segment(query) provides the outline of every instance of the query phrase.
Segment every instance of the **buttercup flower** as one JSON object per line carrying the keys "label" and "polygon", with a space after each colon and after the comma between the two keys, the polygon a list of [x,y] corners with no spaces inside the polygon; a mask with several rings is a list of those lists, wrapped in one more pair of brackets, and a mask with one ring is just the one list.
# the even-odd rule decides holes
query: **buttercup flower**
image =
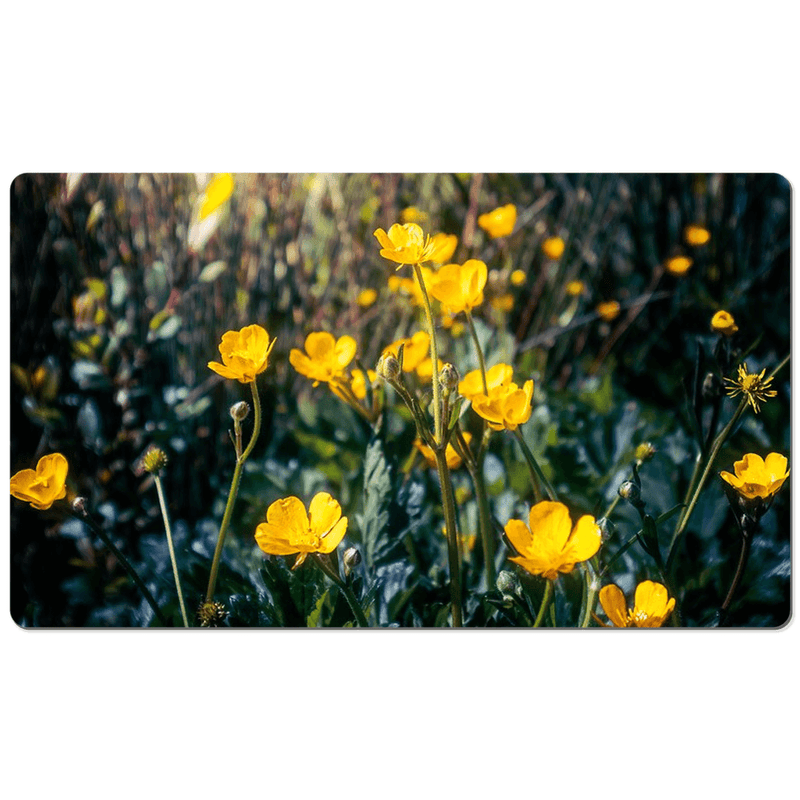
{"label": "buttercup flower", "polygon": [[[415,439],[414,445],[424,458],[428,466],[435,469],[437,465],[434,451],[419,439]],[[445,454],[447,465],[450,470],[458,469],[462,465],[462,460],[455,449],[452,444],[448,443]],[[468,431],[462,434],[468,444],[471,439],[471,435]]]}
{"label": "buttercup flower", "polygon": [[675,256],[675,257],[668,259],[665,264],[666,270],[675,275],[682,275],[686,273],[692,265],[694,261],[690,258],[685,256]]}
{"label": "buttercup flower", "polygon": [[711,322],[711,329],[726,336],[730,337],[738,331],[738,327],[735,323],[733,316],[728,312],[724,310],[719,310],[713,316]]}
{"label": "buttercup flower", "polygon": [[21,470],[10,478],[10,494],[18,499],[28,503],[34,508],[41,510],[49,509],[56,500],[63,499],[66,495],[66,479],[68,471],[68,461],[61,453],[54,453],[40,457],[35,470],[29,469]]}
{"label": "buttercup flower", "polygon": [[565,247],[564,240],[560,237],[549,237],[543,241],[541,246],[544,254],[551,260],[558,260],[563,254]]}
{"label": "buttercup flower", "polygon": [[634,609],[627,610],[624,594],[615,584],[608,584],[599,591],[599,600],[607,616],[615,627],[660,628],[675,607],[675,599],[668,597],[667,589],[659,583],[647,580],[638,584],[635,593]]}
{"label": "buttercup flower", "polygon": [[453,234],[436,233],[430,240],[434,248],[430,256],[430,260],[436,263],[441,264],[447,263],[452,257],[456,249],[458,241],[458,237]]}
{"label": "buttercup flower", "polygon": [[250,325],[238,331],[229,331],[223,334],[219,348],[223,363],[208,362],[208,368],[225,378],[238,380],[241,384],[255,381],[257,375],[265,371],[268,365],[268,358],[275,343],[274,339],[270,342],[268,332],[259,325]]}
{"label": "buttercup flower", "polygon": [[479,394],[472,398],[472,406],[478,415],[487,420],[490,427],[495,430],[515,430],[518,426],[527,422],[531,415],[531,403],[534,385],[532,380],[527,380],[522,388],[512,382],[489,389],[489,394]]}
{"label": "buttercup flower", "polygon": [[428,356],[430,344],[430,338],[427,332],[419,331],[412,336],[413,337],[397,340],[383,349],[383,355],[391,354],[397,359],[400,345],[404,345],[403,356],[403,372],[414,372],[417,368]]}
{"label": "buttercup flower", "polygon": [[[482,378],[480,368],[467,373],[458,385],[458,390],[461,395],[468,400],[473,400],[476,396],[484,394]],[[499,363],[490,368],[486,373],[487,387],[490,394],[499,387],[510,383],[513,373],[513,367],[507,364]]]}
{"label": "buttercup flower", "polygon": [[418,223],[427,221],[429,215],[415,206],[409,206],[400,211],[400,218],[402,223]]}
{"label": "buttercup flower", "polygon": [[271,555],[298,555],[292,569],[299,567],[310,553],[318,552],[326,554],[333,552],[343,539],[347,529],[348,519],[342,516],[340,504],[325,492],[320,492],[312,499],[307,513],[301,500],[293,496],[277,500],[269,506],[266,517],[267,521],[258,525],[255,534],[256,542],[262,551]]}
{"label": "buttercup flower", "polygon": [[506,313],[511,311],[513,309],[514,301],[514,296],[508,293],[504,293],[491,299],[490,304],[492,308],[498,311]]}
{"label": "buttercup flower", "polygon": [[[415,371],[419,379],[424,382],[428,382],[432,379],[433,371],[433,363],[431,358],[427,357],[417,364]],[[438,368],[437,372],[444,366],[444,362],[440,359],[438,359]]]}
{"label": "buttercup flower", "polygon": [[511,284],[515,286],[519,286],[525,283],[527,277],[525,272],[521,269],[513,270],[510,276],[510,280]]}
{"label": "buttercup flower", "polygon": [[215,176],[209,183],[204,192],[199,214],[200,219],[203,220],[209,216],[231,197],[234,187],[234,181],[230,173],[223,173]]}
{"label": "buttercup flower", "polygon": [[723,379],[730,385],[727,391],[728,396],[734,397],[741,393],[745,396],[756,414],[760,409],[759,403],[763,403],[769,398],[776,396],[777,392],[769,388],[773,378],[764,379],[765,369],[759,374],[749,374],[746,363],[738,366],[738,378],[734,380],[727,378]]}
{"label": "buttercup flower", "polygon": [[583,281],[579,280],[574,280],[567,283],[566,287],[566,291],[567,295],[571,297],[575,297],[579,296],[584,293],[586,287]]}
{"label": "buttercup flower", "polygon": [[306,353],[302,352],[298,349],[291,349],[289,359],[291,364],[298,372],[314,381],[315,387],[321,382],[328,382],[339,379],[343,379],[346,368],[355,356],[357,346],[355,341],[352,337],[345,335],[336,340],[329,332],[312,332],[306,338],[304,346]]}
{"label": "buttercup flower", "polygon": [[399,264],[418,264],[430,260],[435,248],[430,236],[425,237],[421,228],[414,223],[408,223],[401,225],[396,223],[390,227],[388,234],[382,229],[377,229],[374,233],[381,246],[380,255],[389,260]]}
{"label": "buttercup flower", "polygon": [[788,477],[790,472],[787,468],[788,461],[786,457],[777,453],[771,453],[764,459],[759,455],[750,453],[743,456],[742,460],[734,463],[735,476],[725,470],[719,475],[743,497],[752,500],[759,498],[766,501],[772,498],[778,491]]}
{"label": "buttercup flower", "polygon": [[684,239],[686,243],[692,246],[701,246],[707,243],[710,239],[710,232],[704,227],[697,225],[687,225],[684,230]]}
{"label": "buttercup flower", "polygon": [[479,216],[477,221],[479,226],[488,233],[491,238],[498,238],[506,236],[512,233],[516,220],[517,213],[516,208],[513,204],[508,204],[492,211]]}
{"label": "buttercup flower", "polygon": [[363,308],[367,308],[373,304],[377,298],[377,290],[370,288],[368,288],[361,291],[358,295],[356,299],[357,304]]}
{"label": "buttercup flower", "polygon": [[357,369],[352,372],[351,384],[350,388],[357,399],[362,400],[366,397],[366,382],[374,383],[377,379],[377,374],[372,370],[367,370],[367,374],[366,378],[361,370]]}
{"label": "buttercup flower", "polygon": [[558,573],[570,573],[576,564],[587,560],[596,554],[601,544],[601,534],[594,517],[587,515],[581,516],[573,528],[568,508],[560,502],[543,501],[531,507],[528,526],[522,520],[510,519],[505,526],[506,536],[520,555],[509,559],[519,564],[530,573],[554,580]]}
{"label": "buttercup flower", "polygon": [[604,321],[609,322],[613,321],[619,314],[621,309],[619,302],[615,301],[605,301],[598,304],[596,311]]}
{"label": "buttercup flower", "polygon": [[488,273],[486,264],[480,260],[470,259],[462,265],[452,263],[441,267],[438,272],[433,275],[430,285],[430,293],[433,297],[441,302],[450,313],[468,312],[482,303],[484,298],[483,291],[487,281]]}

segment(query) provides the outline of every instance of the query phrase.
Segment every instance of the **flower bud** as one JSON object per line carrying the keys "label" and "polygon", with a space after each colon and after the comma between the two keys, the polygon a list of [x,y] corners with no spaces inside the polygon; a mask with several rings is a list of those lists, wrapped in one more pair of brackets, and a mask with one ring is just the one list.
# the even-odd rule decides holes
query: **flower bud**
{"label": "flower bud", "polygon": [[710,372],[705,375],[702,386],[702,395],[704,399],[714,399],[720,396],[722,387],[720,379],[716,374]]}
{"label": "flower bud", "polygon": [[642,463],[649,460],[654,456],[656,449],[651,442],[647,441],[638,445],[635,450],[635,458],[638,464]]}
{"label": "flower bud", "polygon": [[446,395],[450,395],[448,394],[457,387],[460,380],[459,374],[455,366],[450,363],[445,363],[439,372],[438,378],[440,384]]}
{"label": "flower bud", "polygon": [[361,555],[359,550],[354,547],[350,547],[343,553],[343,561],[345,577],[349,576],[352,570],[361,563]]}
{"label": "flower bud", "polygon": [[150,446],[142,458],[142,468],[147,472],[155,475],[159,475],[166,465],[168,460],[164,451],[154,446]]}
{"label": "flower bud", "polygon": [[616,531],[616,527],[612,521],[605,517],[596,520],[596,524],[600,530],[603,542],[607,541]]}
{"label": "flower bud", "polygon": [[242,422],[247,417],[250,411],[250,407],[248,403],[244,401],[240,401],[231,406],[229,412],[234,421]]}
{"label": "flower bud", "polygon": [[639,488],[633,481],[625,481],[619,487],[618,492],[621,497],[635,505],[641,501],[641,493]]}
{"label": "flower bud", "polygon": [[712,331],[719,333],[727,337],[733,336],[738,331],[738,327],[735,323],[733,316],[728,312],[724,310],[720,310],[713,315],[710,326]]}
{"label": "flower bud", "polygon": [[376,374],[385,380],[391,382],[397,379],[400,374],[400,364],[396,357],[390,354],[386,354],[381,356],[376,366]]}
{"label": "flower bud", "polygon": [[86,515],[86,510],[87,498],[79,496],[74,499],[72,504],[72,508],[74,512],[82,515]]}
{"label": "flower bud", "polygon": [[496,581],[496,587],[507,603],[513,601],[514,595],[520,594],[520,585],[519,580],[515,574],[509,571],[503,570],[498,575]]}

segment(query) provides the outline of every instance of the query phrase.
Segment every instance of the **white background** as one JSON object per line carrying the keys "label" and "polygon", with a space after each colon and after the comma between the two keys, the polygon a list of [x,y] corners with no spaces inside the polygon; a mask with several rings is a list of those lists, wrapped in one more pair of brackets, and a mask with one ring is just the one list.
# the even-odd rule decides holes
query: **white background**
{"label": "white background", "polygon": [[[15,3],[5,8],[1,50],[4,109],[0,219],[7,244],[10,181],[22,171],[412,171],[779,172],[796,182],[798,161],[796,29],[786,3],[552,3],[543,8],[521,3],[283,3],[256,13],[250,4],[122,3]],[[2,685],[2,784],[13,798],[469,797],[767,797],[782,796],[797,781],[798,624],[780,631],[542,632],[520,631],[180,632],[20,631],[5,612],[0,623]],[[3,292],[2,438],[8,444],[8,294]],[[0,557],[3,597],[8,598],[8,558]],[[0,254],[7,277],[9,248],[3,243]]]}

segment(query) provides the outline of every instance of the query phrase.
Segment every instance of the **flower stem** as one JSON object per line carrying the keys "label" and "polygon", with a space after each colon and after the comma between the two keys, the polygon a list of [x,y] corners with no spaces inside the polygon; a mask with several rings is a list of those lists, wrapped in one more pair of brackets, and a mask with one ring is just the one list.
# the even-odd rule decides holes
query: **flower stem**
{"label": "flower stem", "polygon": [[736,571],[725,599],[719,611],[718,626],[723,626],[726,620],[728,613],[728,609],[733,599],[734,595],[744,573],[750,550],[750,546],[752,540],[751,536],[743,533],[742,536],[742,544]]}
{"label": "flower stem", "polygon": [[590,562],[586,562],[583,566],[585,572],[586,586],[587,590],[586,603],[583,615],[579,623],[579,627],[583,628],[587,628],[595,610],[598,591],[598,582],[593,575]]}
{"label": "flower stem", "polygon": [[442,442],[442,416],[440,395],[441,391],[438,376],[438,350],[436,340],[434,323],[431,305],[419,263],[415,263],[414,267],[415,275],[423,298],[430,341],[430,351],[432,363],[432,379],[434,414],[434,422],[435,440],[437,444]]}
{"label": "flower stem", "polygon": [[543,486],[546,493],[551,501],[556,501],[557,497],[556,493],[552,486],[544,475],[533,454],[524,439],[522,435],[521,429],[518,427],[513,431],[522,450],[532,476]]}
{"label": "flower stem", "polygon": [[254,418],[254,425],[251,438],[246,449],[237,459],[226,505],[219,533],[212,564],[206,596],[207,603],[212,601],[217,578],[222,551],[239,486],[243,467],[254,446],[260,431],[261,419],[261,406],[256,381],[250,383],[253,398]]}
{"label": "flower stem", "polygon": [[150,606],[154,613],[164,627],[169,625],[168,621],[144,582],[135,569],[121,551],[116,546],[98,524],[89,516],[88,512],[84,510],[81,514],[72,512],[76,518],[87,523],[90,527],[100,538],[107,547],[111,550],[141,591],[146,601]]}
{"label": "flower stem", "polygon": [[434,450],[441,487],[443,509],[445,520],[450,578],[452,621],[453,627],[463,627],[461,603],[461,560],[459,552],[455,519],[455,509],[451,479],[444,449],[438,447]]}
{"label": "flower stem", "polygon": [[731,419],[714,442],[704,469],[697,483],[692,497],[674,533],[670,545],[666,565],[665,574],[671,576],[674,569],[678,548],[683,534],[688,524],[689,520],[712,469],[714,463],[721,447],[747,407],[747,400],[743,399]]}
{"label": "flower stem", "polygon": [[478,357],[484,394],[488,395],[488,387],[486,375],[485,360],[474,325],[470,309],[465,312],[469,328]]}
{"label": "flower stem", "polygon": [[160,476],[153,474],[154,479],[157,491],[169,549],[170,556],[183,622],[185,628],[189,627],[179,575],[175,554],[170,524]]}
{"label": "flower stem", "polygon": [[553,581],[549,579],[546,579],[546,583],[545,590],[538,613],[533,625],[534,629],[540,627],[545,615],[554,595],[554,590]]}
{"label": "flower stem", "polygon": [[327,576],[331,578],[344,594],[357,623],[359,627],[366,628],[370,627],[362,608],[350,586],[341,577],[337,569],[334,569],[324,554],[318,554],[314,561]]}
{"label": "flower stem", "polygon": [[484,559],[484,569],[487,587],[489,591],[494,587],[496,579],[495,560],[495,537],[488,497],[483,470],[483,458],[481,457],[479,462],[469,470],[471,475],[475,491],[479,515],[479,523]]}

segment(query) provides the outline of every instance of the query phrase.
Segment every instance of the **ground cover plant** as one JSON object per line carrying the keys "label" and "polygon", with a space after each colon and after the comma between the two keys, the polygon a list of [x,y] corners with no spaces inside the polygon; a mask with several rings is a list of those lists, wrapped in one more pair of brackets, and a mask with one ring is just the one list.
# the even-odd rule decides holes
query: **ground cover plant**
{"label": "ground cover plant", "polygon": [[11,615],[25,627],[777,627],[789,618],[790,541],[789,528],[789,185],[778,175],[404,175],[55,174],[18,176],[11,186]]}

